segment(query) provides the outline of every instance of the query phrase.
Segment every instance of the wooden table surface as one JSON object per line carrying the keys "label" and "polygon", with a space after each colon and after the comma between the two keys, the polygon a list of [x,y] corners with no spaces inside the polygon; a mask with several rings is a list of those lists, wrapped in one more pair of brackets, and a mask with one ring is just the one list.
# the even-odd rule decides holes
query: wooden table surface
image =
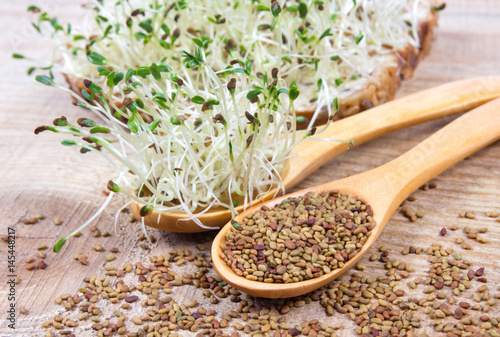
{"label": "wooden table surface", "polygon": [[[163,255],[172,249],[185,248],[197,253],[196,244],[210,239],[213,234],[181,235],[147,229],[157,240],[148,251],[140,248],[137,239],[141,232],[140,225],[128,223],[128,214],[120,213],[118,225],[114,226],[114,213],[125,200],[117,198],[95,223],[101,232],[110,231],[111,237],[94,238],[87,227],[81,237],[71,240],[58,255],[46,250],[46,270],[26,271],[28,257],[37,257],[37,246],[41,244],[52,245],[92,215],[106,199],[103,193],[107,181],[116,175],[103,159],[93,154],[82,155],[74,148],[63,147],[58,143],[62,138],[52,134],[33,135],[35,126],[49,123],[56,117],[63,115],[75,118],[88,115],[87,111],[73,107],[70,98],[57,90],[39,84],[26,75],[28,62],[10,59],[13,52],[36,56],[48,55],[49,51],[32,30],[25,9],[33,2],[65,19],[78,18],[79,2],[55,0],[38,1],[0,1],[0,62],[0,90],[1,94],[0,127],[0,234],[7,234],[7,226],[15,229],[16,274],[22,279],[15,289],[17,311],[23,305],[29,313],[17,314],[16,330],[9,329],[5,311],[9,308],[7,278],[7,243],[0,241],[0,336],[44,336],[46,331],[40,325],[65,309],[53,303],[56,296],[65,293],[76,294],[85,276],[104,276],[106,266],[112,265],[118,268],[128,261],[149,264],[149,255]],[[497,142],[456,165],[433,180],[438,187],[427,191],[419,190],[414,193],[418,200],[408,204],[415,210],[424,212],[425,216],[413,223],[396,212],[372,252],[382,245],[388,246],[392,257],[411,264],[414,268],[409,279],[402,281],[402,288],[408,290],[407,283],[418,276],[425,277],[430,267],[426,254],[402,256],[401,252],[406,245],[427,248],[436,241],[459,252],[472,263],[472,268],[485,267],[489,291],[493,297],[500,292],[500,222],[485,215],[487,211],[500,212],[500,143]],[[500,2],[496,0],[449,0],[440,18],[435,40],[430,53],[419,66],[413,79],[404,82],[399,92],[400,96],[453,80],[498,73],[500,69]],[[417,126],[391,134],[354,149],[333,159],[295,188],[300,189],[361,172],[385,163],[406,151],[453,119],[449,118]],[[301,323],[304,317],[316,318],[328,324],[341,323],[337,336],[355,336],[355,325],[348,316],[337,313],[329,317],[317,301],[299,309],[293,308],[286,319],[291,325]],[[212,306],[194,285],[175,288],[173,295],[181,304],[195,297],[206,308]],[[488,243],[482,244],[467,238],[462,229],[466,226],[487,228]],[[377,276],[385,273],[382,262],[368,262],[369,253],[362,261],[368,267],[364,274]],[[226,299],[213,306],[219,318],[222,313],[235,308],[235,304]],[[424,333],[434,335],[428,316],[421,312],[422,328],[416,330],[417,335]],[[75,331],[77,336],[90,336],[90,321],[83,321]],[[43,214],[46,218],[33,225],[25,225],[19,220]],[[89,264],[85,267],[72,258],[77,252],[88,255]],[[121,249],[113,262],[104,262],[111,246]],[[460,229],[443,237],[439,235],[441,228],[456,225]],[[472,245],[472,250],[465,251],[455,241],[457,237]],[[422,285],[408,293],[417,298],[425,297]],[[476,219],[458,218],[461,211],[475,212]],[[489,315],[500,317],[500,303],[491,308]],[[94,244],[102,244],[106,252],[96,252],[91,249]],[[58,216],[63,224],[56,227],[52,220]],[[474,289],[463,295],[470,300]],[[75,317],[76,311],[63,314]]]}

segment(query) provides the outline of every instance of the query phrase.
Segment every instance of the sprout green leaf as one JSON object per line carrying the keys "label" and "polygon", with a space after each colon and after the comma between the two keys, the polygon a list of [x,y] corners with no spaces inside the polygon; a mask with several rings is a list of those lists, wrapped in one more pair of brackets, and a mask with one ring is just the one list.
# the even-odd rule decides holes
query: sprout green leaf
{"label": "sprout green leaf", "polygon": [[196,104],[201,104],[205,103],[205,99],[202,97],[198,95],[196,96],[195,96],[191,98],[191,102],[192,102]]}
{"label": "sprout green leaf", "polygon": [[36,81],[37,81],[43,84],[50,86],[54,86],[57,84],[51,78],[45,75],[38,75],[35,77]]}
{"label": "sprout green leaf", "polygon": [[62,145],[67,146],[73,146],[77,145],[77,142],[76,142],[72,140],[63,140],[61,143]]}
{"label": "sprout green leaf", "polygon": [[261,95],[262,90],[260,89],[253,89],[248,92],[246,98],[247,96],[247,99],[251,100],[258,96],[260,93]]}
{"label": "sprout green leaf", "polygon": [[91,52],[88,56],[88,61],[93,64],[98,65],[105,65],[107,64],[107,60],[101,55],[95,52]]}
{"label": "sprout green leaf", "polygon": [[61,251],[60,250],[66,242],[68,238],[66,237],[61,239],[54,245],[53,250],[53,252],[57,253],[57,252]]}
{"label": "sprout green leaf", "polygon": [[308,13],[308,9],[307,5],[303,2],[299,2],[298,6],[298,10],[299,12],[300,18],[304,19],[307,15]]}

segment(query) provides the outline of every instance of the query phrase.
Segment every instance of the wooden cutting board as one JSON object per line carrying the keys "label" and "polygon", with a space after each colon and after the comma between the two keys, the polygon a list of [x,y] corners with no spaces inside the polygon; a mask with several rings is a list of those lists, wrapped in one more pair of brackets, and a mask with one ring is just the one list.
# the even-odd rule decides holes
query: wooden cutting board
{"label": "wooden cutting board", "polygon": [[[45,244],[49,247],[92,215],[104,201],[103,191],[107,181],[116,177],[106,161],[92,154],[82,155],[74,148],[63,148],[58,142],[64,138],[51,134],[33,135],[35,126],[51,123],[53,118],[64,115],[72,119],[89,115],[86,111],[72,107],[70,98],[57,90],[36,83],[33,78],[26,76],[27,62],[10,59],[13,52],[44,58],[51,52],[30,28],[29,17],[25,10],[31,1],[0,2],[0,25],[2,33],[0,40],[0,89],[2,100],[0,115],[0,150],[2,161],[0,167],[0,234],[6,234],[8,226],[16,230],[15,255],[15,273],[21,280],[15,290],[17,311],[23,305],[29,313],[17,314],[16,330],[9,329],[5,314],[9,307],[7,277],[7,243],[0,241],[0,336],[44,336],[46,331],[40,325],[65,309],[53,303],[55,298],[63,293],[76,294],[85,277],[104,275],[106,265],[120,268],[127,261],[149,264],[149,255],[163,255],[172,249],[188,248],[197,254],[196,244],[204,241],[208,250],[212,234],[182,235],[148,230],[156,239],[150,250],[141,249],[137,238],[142,233],[140,225],[128,223],[128,213],[120,213],[116,227],[113,214],[126,199],[116,200],[95,223],[101,232],[111,232],[109,237],[94,238],[87,227],[80,237],[73,240],[57,255],[45,249],[47,269],[28,272],[26,260],[37,255],[37,246]],[[492,297],[500,293],[500,223],[484,214],[489,211],[500,212],[500,143],[497,142],[456,165],[433,180],[437,187],[427,191],[419,190],[413,194],[418,199],[408,204],[413,210],[424,212],[424,217],[412,223],[398,212],[391,219],[373,252],[382,244],[389,248],[392,258],[411,264],[414,269],[409,279],[402,281],[402,288],[415,298],[423,298],[422,286],[410,291],[406,283],[419,276],[425,278],[430,267],[426,255],[401,255],[403,248],[409,245],[427,248],[435,241],[452,248],[472,263],[472,268],[486,267],[487,286]],[[435,40],[430,53],[419,66],[413,79],[404,82],[397,95],[401,96],[453,80],[495,74],[500,71],[500,2],[493,0],[452,0],[441,14]],[[417,126],[391,134],[354,149],[330,161],[295,188],[300,189],[361,172],[380,165],[403,153],[453,119],[453,117]],[[340,323],[342,327],[337,332],[337,336],[355,336],[355,325],[348,316],[337,313],[329,317],[317,302],[289,312],[286,321],[292,325],[301,323],[304,317],[315,318],[330,325]],[[57,0],[48,0],[39,4],[66,21],[79,15],[79,2],[68,3]],[[181,304],[195,298],[206,308],[211,306],[200,289],[190,286],[175,288],[173,295]],[[482,244],[467,238],[462,230],[465,226],[487,228],[488,243]],[[382,262],[368,262],[369,253],[362,261],[367,267],[363,274],[377,276],[385,273]],[[213,307],[219,318],[222,313],[235,308],[235,304],[226,299]],[[422,327],[416,334],[433,334],[430,318],[421,311]],[[77,336],[90,336],[90,322],[84,321],[75,331]],[[46,218],[33,225],[25,225],[19,220],[32,217],[42,213]],[[104,262],[111,247],[118,247],[120,251],[113,262]],[[87,254],[89,263],[86,267],[72,258],[77,253]],[[441,228],[456,225],[459,229],[444,236],[439,235]],[[463,250],[455,241],[458,237],[471,244],[472,250]],[[476,219],[458,218],[461,211],[475,212]],[[487,315],[500,317],[500,304],[496,304]],[[101,244],[107,251],[99,252],[91,250],[94,244]],[[52,221],[58,216],[63,224],[56,227]],[[472,289],[464,297],[470,301]]]}

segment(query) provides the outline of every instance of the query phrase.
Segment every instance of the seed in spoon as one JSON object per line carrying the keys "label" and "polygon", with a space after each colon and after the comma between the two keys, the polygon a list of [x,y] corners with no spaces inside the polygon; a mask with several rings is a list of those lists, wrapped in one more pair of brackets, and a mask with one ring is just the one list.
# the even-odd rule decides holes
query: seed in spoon
{"label": "seed in spoon", "polygon": [[302,197],[288,198],[271,208],[264,206],[257,212],[247,215],[241,223],[233,222],[233,228],[226,235],[226,242],[222,244],[221,257],[235,273],[250,280],[271,283],[287,283],[298,282],[315,278],[341,267],[358,253],[376,224],[372,217],[373,213],[370,206],[350,195],[336,192],[318,194],[311,192]]}

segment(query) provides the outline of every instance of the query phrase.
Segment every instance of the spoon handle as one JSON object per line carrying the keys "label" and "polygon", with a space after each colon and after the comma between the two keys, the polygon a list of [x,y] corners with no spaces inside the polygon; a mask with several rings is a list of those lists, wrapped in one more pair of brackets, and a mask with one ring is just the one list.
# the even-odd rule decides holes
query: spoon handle
{"label": "spoon handle", "polygon": [[463,159],[467,157],[486,146],[500,139],[500,97],[475,109],[458,118],[401,156],[382,166],[357,176],[362,180],[369,177],[373,183],[366,187],[367,194],[373,197],[373,209],[387,209],[390,216],[393,212],[412,192],[431,179]]}
{"label": "spoon handle", "polygon": [[[378,106],[353,116],[334,122],[323,132],[316,135],[317,137],[333,139],[353,140],[355,146],[397,130],[421,123],[472,109],[493,99],[500,96],[500,76],[492,76],[463,80],[449,83],[412,94]],[[296,160],[292,159],[292,169],[285,175],[284,184],[286,189],[291,188],[332,158],[348,149],[348,145],[343,143],[314,140],[305,140],[294,148],[293,152],[296,156]]]}

